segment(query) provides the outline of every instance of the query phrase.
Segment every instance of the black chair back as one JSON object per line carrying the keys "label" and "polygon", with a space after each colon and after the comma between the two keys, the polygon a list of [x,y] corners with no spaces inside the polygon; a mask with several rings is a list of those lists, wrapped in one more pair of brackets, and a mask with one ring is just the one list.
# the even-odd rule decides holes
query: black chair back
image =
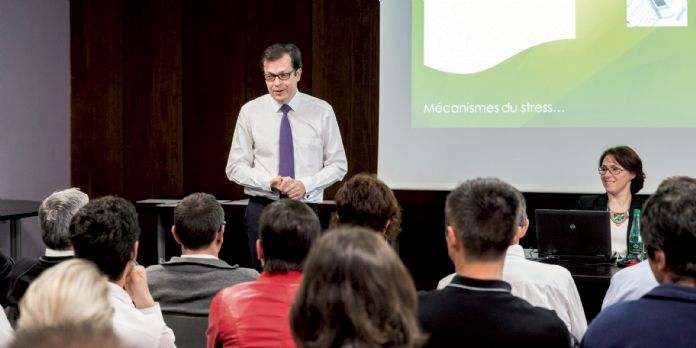
{"label": "black chair back", "polygon": [[188,348],[206,348],[207,339],[206,336],[206,332],[208,324],[208,317],[202,317],[173,314],[162,314],[165,322],[173,331],[176,337],[176,343],[177,347]]}

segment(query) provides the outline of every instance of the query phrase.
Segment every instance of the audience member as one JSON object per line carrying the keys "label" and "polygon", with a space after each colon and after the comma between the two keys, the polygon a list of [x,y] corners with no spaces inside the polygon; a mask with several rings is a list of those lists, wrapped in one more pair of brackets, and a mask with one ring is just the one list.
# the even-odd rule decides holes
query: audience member
{"label": "audience member", "polygon": [[12,269],[14,265],[14,260],[4,254],[5,253],[0,252],[0,305],[5,308],[8,304],[6,296],[11,282],[11,277]]}
{"label": "audience member", "polygon": [[602,310],[614,304],[640,298],[658,285],[650,267],[648,259],[635,265],[625,268],[614,274],[611,278],[609,287],[605,295],[602,305]]}
{"label": "audience member", "polygon": [[599,195],[581,196],[574,209],[610,211],[610,219],[612,251],[618,257],[625,257],[628,246],[628,235],[632,222],[632,210],[640,209],[643,203],[643,199],[635,195],[642,189],[646,175],[643,171],[642,161],[636,152],[628,146],[617,146],[605,150],[599,158],[599,167],[598,171],[606,194]]}
{"label": "audience member", "polygon": [[[648,260],[644,260],[638,264],[625,268],[614,274],[611,279],[609,287],[605,295],[602,305],[602,310],[613,304],[640,298],[658,285],[658,283],[650,267]],[[659,185],[658,190],[669,190],[673,184],[681,185],[683,180],[691,180],[685,177],[673,177],[665,180]]]}
{"label": "audience member", "polygon": [[114,310],[113,327],[125,346],[132,347],[174,347],[174,335],[171,329],[164,323],[159,304],[155,302],[149,291],[145,269],[141,266],[136,266],[136,259],[138,252],[138,240],[140,231],[134,206],[122,198],[107,196],[92,201],[79,210],[74,217],[70,226],[71,240],[77,256],[92,261],[109,278],[109,300]]}
{"label": "audience member", "polygon": [[340,227],[323,235],[312,248],[307,259],[304,278],[291,312],[291,325],[297,346],[307,348],[342,347],[419,347],[424,340],[419,328],[416,315],[417,303],[415,287],[410,275],[396,254],[383,239],[375,234],[372,230],[360,227]]}
{"label": "audience member", "polygon": [[259,225],[259,238],[256,243],[257,254],[263,266],[263,271],[258,280],[234,285],[220,291],[214,298],[211,304],[207,334],[209,348],[218,347],[294,347],[289,322],[289,312],[301,281],[303,264],[310,247],[322,231],[317,215],[309,206],[297,200],[281,199],[267,206],[261,215]]}
{"label": "audience member", "polygon": [[7,295],[9,319],[14,322],[18,317],[17,308],[20,301],[30,284],[46,270],[66,260],[73,258],[74,252],[69,237],[69,227],[71,219],[75,213],[89,201],[88,196],[75,187],[65,190],[54,192],[41,203],[38,213],[40,222],[42,239],[46,247],[44,256],[38,258],[26,258],[18,260],[12,270],[10,278],[10,285]]}
{"label": "audience member", "polygon": [[647,251],[650,267],[659,285],[637,300],[615,304],[602,311],[592,322],[583,340],[582,345],[589,348],[602,347],[694,347],[696,340],[696,331],[693,326],[696,321],[696,193],[696,179],[685,177],[668,178],[645,203],[641,220],[641,234]]}
{"label": "audience member", "polygon": [[18,332],[14,341],[9,346],[9,348],[92,348],[96,347],[103,348],[125,348],[116,335],[112,327],[96,326],[89,323],[83,323],[77,324],[71,323],[65,325],[46,327],[35,327]]}
{"label": "audience member", "polygon": [[[503,269],[503,280],[512,286],[512,294],[526,300],[532,305],[553,310],[564,322],[576,339],[580,340],[587,328],[587,322],[581,300],[575,283],[570,272],[562,266],[546,264],[525,259],[524,249],[519,243],[526,233],[529,226],[529,221],[526,211],[526,202],[523,195],[519,192],[521,212],[511,245],[507,249]],[[456,274],[452,274],[443,278],[438,285],[438,289],[442,289],[449,284]]]}
{"label": "audience member", "polygon": [[89,323],[96,327],[112,327],[113,310],[109,301],[109,291],[108,280],[91,262],[80,259],[73,259],[61,263],[46,271],[30,285],[20,304],[21,313],[17,327],[17,331],[72,324]]}
{"label": "audience member", "polygon": [[148,282],[153,298],[160,303],[163,313],[167,313],[200,316],[207,316],[211,300],[220,289],[238,283],[257,279],[259,275],[256,270],[232,265],[218,258],[225,230],[224,211],[213,195],[205,193],[194,193],[184,198],[174,210],[174,225],[171,230],[173,237],[181,247],[182,257],[173,257],[170,261],[148,267],[147,272]]}
{"label": "audience member", "polygon": [[427,347],[450,347],[456,342],[471,347],[566,347],[571,345],[571,337],[565,325],[552,310],[533,306],[526,301],[511,294],[511,285],[502,279],[505,254],[515,235],[521,210],[520,195],[513,187],[497,179],[479,178],[464,182],[448,195],[445,208],[446,228],[446,242],[449,254],[455,266],[456,276],[444,289],[422,294],[419,299],[419,320],[424,331],[430,335]]}
{"label": "audience member", "polygon": [[332,217],[332,225],[345,224],[367,227],[378,232],[389,241],[393,241],[400,230],[401,216],[401,209],[395,195],[388,186],[374,175],[364,174],[357,174],[345,182],[338,190],[335,195],[336,209]]}

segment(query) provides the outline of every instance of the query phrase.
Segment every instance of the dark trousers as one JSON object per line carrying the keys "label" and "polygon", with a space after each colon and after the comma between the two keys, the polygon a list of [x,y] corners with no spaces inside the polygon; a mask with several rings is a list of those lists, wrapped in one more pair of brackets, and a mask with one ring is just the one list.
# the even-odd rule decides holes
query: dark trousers
{"label": "dark trousers", "polygon": [[261,273],[262,268],[258,257],[256,247],[256,242],[258,238],[259,223],[260,215],[265,207],[274,201],[265,197],[251,196],[245,212],[245,226],[248,239],[251,258],[251,266]]}
{"label": "dark trousers", "polygon": [[[261,264],[258,258],[256,247],[256,242],[259,236],[259,222],[261,214],[266,206],[274,202],[274,200],[268,198],[256,196],[251,196],[245,212],[245,226],[248,239],[251,258],[251,263],[252,267],[261,272],[262,268]],[[317,204],[308,204],[313,210],[319,216]]]}

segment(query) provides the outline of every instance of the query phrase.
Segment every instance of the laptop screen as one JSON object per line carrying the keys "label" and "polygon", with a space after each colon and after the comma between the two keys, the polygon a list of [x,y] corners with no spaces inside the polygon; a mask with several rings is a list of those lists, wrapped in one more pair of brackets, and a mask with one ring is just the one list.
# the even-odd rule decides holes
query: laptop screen
{"label": "laptop screen", "polygon": [[609,211],[566,210],[544,209],[537,209],[535,213],[536,217],[536,228],[539,256],[543,257],[574,258],[585,258],[610,259],[612,255],[609,216]]}

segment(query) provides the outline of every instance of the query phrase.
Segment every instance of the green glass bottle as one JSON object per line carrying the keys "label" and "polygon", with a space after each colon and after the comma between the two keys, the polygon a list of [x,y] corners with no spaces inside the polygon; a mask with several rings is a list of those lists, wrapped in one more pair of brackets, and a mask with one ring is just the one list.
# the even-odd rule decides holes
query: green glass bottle
{"label": "green glass bottle", "polygon": [[640,209],[634,209],[633,211],[631,228],[629,232],[628,239],[628,249],[627,253],[626,260],[632,263],[637,263],[645,259],[644,248],[644,244],[640,232]]}

